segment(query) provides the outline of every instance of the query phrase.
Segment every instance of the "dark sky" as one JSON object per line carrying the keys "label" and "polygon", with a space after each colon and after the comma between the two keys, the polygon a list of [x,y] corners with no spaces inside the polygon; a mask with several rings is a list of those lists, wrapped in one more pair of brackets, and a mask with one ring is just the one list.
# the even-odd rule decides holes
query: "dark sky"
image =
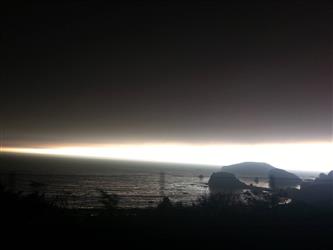
{"label": "dark sky", "polygon": [[200,4],[184,5],[171,5],[166,1],[153,5],[139,3],[135,4],[93,5],[87,2],[68,3],[63,5],[39,4],[14,5],[1,8],[1,86],[0,127],[8,143],[50,143],[104,141],[176,141],[217,142],[269,142],[332,141],[332,46],[332,26],[333,4],[308,4],[302,1],[291,4],[274,3],[266,4],[217,4],[211,1],[204,1]]}

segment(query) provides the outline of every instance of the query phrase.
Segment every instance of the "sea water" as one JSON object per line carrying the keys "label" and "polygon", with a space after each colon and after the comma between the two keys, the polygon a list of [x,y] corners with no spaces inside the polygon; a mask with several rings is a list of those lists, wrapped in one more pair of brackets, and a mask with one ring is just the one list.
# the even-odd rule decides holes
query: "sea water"
{"label": "sea water", "polygon": [[135,207],[143,207],[156,206],[164,196],[168,196],[172,202],[180,202],[187,206],[194,202],[201,196],[209,192],[207,183],[210,175],[215,171],[219,171],[217,167],[192,165],[139,162],[118,161],[106,160],[51,157],[12,155],[1,155],[0,160],[0,171],[1,183],[12,189],[26,193],[38,192],[44,194],[46,198],[52,201],[58,202],[68,207],[79,208],[95,208],[101,206],[101,190],[111,194],[116,194],[119,198],[119,206],[128,208]]}

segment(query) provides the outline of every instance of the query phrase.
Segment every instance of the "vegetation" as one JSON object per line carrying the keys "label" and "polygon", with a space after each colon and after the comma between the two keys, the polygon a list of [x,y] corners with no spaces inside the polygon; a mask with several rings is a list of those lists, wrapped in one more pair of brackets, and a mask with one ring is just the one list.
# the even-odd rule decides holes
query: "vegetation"
{"label": "vegetation", "polygon": [[119,197],[115,195],[100,190],[101,200],[104,206],[100,209],[71,209],[59,206],[59,202],[46,200],[43,194],[35,193],[27,195],[10,191],[1,186],[0,191],[2,227],[15,228],[15,238],[28,237],[37,237],[41,239],[51,239],[56,235],[58,240],[77,239],[80,244],[86,239],[101,241],[110,241],[126,245],[131,244],[163,243],[163,247],[176,241],[180,244],[196,245],[201,242],[207,245],[238,246],[252,244],[266,246],[270,244],[269,249],[279,248],[289,246],[294,249],[301,245],[303,240],[307,238],[307,244],[315,249],[323,249],[330,244],[330,234],[332,227],[332,207],[320,208],[311,207],[303,204],[293,203],[281,206],[275,201],[276,197],[266,201],[254,201],[250,203],[243,203],[237,195],[230,193],[224,193],[202,196],[190,206],[172,202],[168,197],[163,197],[160,202],[155,208],[135,209],[125,209],[119,208]]}

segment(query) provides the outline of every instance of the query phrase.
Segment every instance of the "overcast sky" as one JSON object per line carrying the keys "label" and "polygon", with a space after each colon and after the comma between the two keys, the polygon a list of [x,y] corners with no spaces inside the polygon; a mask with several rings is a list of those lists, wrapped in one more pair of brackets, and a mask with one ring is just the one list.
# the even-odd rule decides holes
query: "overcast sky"
{"label": "overcast sky", "polygon": [[210,1],[194,5],[171,5],[167,3],[151,5],[138,4],[128,5],[92,5],[84,2],[73,4],[9,6],[1,9],[1,73],[0,128],[8,145],[75,142],[150,141],[265,143],[270,142],[327,142],[332,140],[332,15],[332,4],[320,4],[310,5],[301,2],[285,5],[280,3],[261,5],[250,4],[218,5]]}

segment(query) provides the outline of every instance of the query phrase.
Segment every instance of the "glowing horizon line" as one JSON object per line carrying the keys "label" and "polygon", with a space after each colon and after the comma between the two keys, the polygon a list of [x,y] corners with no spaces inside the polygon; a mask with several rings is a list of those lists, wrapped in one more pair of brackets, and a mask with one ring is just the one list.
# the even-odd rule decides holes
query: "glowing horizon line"
{"label": "glowing horizon line", "polygon": [[244,144],[206,144],[202,145],[179,143],[162,143],[158,144],[150,143],[142,144],[114,144],[94,145],[93,147],[83,146],[39,147],[24,148],[16,147],[3,147],[1,152],[61,156],[73,156],[78,157],[136,161],[167,163],[191,164],[213,166],[220,166],[252,161],[259,162],[266,162],[282,169],[312,171],[330,171],[333,167],[333,158],[330,156],[333,151],[333,143],[288,143]]}
{"label": "glowing horizon line", "polygon": [[208,166],[216,167],[217,166],[222,166],[219,164],[205,164],[189,162],[168,161],[156,160],[144,160],[132,158],[112,157],[105,156],[105,157],[89,155],[84,155],[65,153],[56,153],[48,150],[47,152],[42,152],[45,150],[40,150],[40,148],[4,148],[6,149],[1,152],[5,153],[16,154],[23,154],[28,155],[26,154],[36,155],[55,156],[79,158],[96,159],[104,160],[135,161],[144,162],[148,163],[175,164],[193,165]]}

